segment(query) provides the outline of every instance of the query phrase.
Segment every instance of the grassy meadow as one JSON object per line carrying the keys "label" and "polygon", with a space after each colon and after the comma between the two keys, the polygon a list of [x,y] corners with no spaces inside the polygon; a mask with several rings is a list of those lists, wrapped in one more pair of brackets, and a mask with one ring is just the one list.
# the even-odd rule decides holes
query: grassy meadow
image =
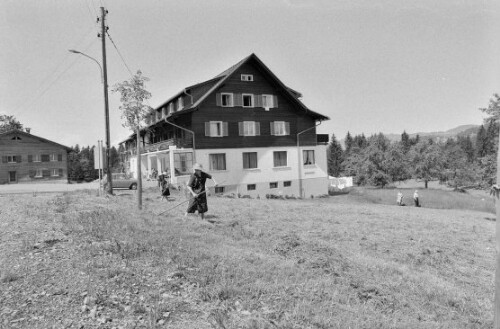
{"label": "grassy meadow", "polygon": [[[495,233],[490,199],[480,207],[470,200],[470,195],[420,189],[423,208],[395,206],[396,190],[353,189],[350,194],[327,198],[300,200],[279,200],[209,197],[209,211],[204,222],[195,216],[183,218],[184,204],[160,216],[155,215],[185,200],[182,193],[173,191],[174,202],[159,201],[156,190],[145,191],[144,211],[137,212],[132,194],[117,192],[117,197],[96,197],[95,192],[77,192],[54,196],[13,196],[1,198],[0,235],[0,328],[15,328],[288,328],[491,328],[493,316]],[[405,193],[407,204],[412,194]],[[446,203],[447,207],[430,206]]]}

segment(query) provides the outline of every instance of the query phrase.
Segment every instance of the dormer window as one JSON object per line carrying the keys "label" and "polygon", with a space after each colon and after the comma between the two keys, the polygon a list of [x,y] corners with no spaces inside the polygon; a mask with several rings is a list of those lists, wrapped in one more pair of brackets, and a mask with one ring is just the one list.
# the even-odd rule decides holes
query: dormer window
{"label": "dormer window", "polygon": [[249,74],[241,74],[241,81],[254,81],[253,79],[253,75]]}
{"label": "dormer window", "polygon": [[170,114],[174,112],[174,108],[173,103],[170,103],[168,107],[168,114]]}
{"label": "dormer window", "polygon": [[167,107],[163,107],[162,110],[163,115],[162,116],[163,118],[167,116],[168,114],[168,109]]}

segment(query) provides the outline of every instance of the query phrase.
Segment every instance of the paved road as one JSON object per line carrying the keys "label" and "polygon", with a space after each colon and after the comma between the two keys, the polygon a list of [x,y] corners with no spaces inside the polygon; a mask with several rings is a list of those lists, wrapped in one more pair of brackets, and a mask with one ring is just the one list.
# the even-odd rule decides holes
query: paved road
{"label": "paved road", "polygon": [[[70,191],[81,190],[93,190],[97,192],[99,184],[98,182],[91,182],[89,183],[72,184],[62,183],[40,183],[36,184],[32,183],[8,184],[0,185],[0,195],[34,193],[58,193]],[[146,188],[156,186],[157,183],[154,181],[143,181],[143,188]]]}
{"label": "paved road", "polygon": [[80,190],[88,190],[88,189],[97,191],[99,184],[98,182],[92,182],[90,183],[73,184],[57,183],[40,183],[36,184],[32,183],[8,184],[0,185],[0,194],[8,194],[31,193],[54,193],[71,191]]}

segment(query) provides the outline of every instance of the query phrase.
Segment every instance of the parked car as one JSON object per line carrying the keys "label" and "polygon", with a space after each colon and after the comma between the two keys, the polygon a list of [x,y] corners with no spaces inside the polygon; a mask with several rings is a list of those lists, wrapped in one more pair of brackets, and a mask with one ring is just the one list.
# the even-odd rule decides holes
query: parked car
{"label": "parked car", "polygon": [[[117,188],[121,188],[135,190],[137,189],[137,180],[124,173],[112,173],[112,181],[113,189]],[[107,185],[107,176],[105,175],[102,180],[103,182],[104,189],[106,189]]]}

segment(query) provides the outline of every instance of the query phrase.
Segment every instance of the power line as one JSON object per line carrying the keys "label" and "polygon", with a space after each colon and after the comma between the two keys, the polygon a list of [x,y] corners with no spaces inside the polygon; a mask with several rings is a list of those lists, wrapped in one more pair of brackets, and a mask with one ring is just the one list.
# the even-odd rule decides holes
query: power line
{"label": "power line", "polygon": [[[16,108],[15,112],[17,112],[17,114],[21,113],[28,108],[34,103],[40,99],[46,92],[50,90],[55,83],[75,64],[78,59],[79,58],[75,58],[66,68],[55,77],[55,79],[50,82],[42,91],[38,93],[34,99],[30,100],[29,99],[20,106]],[[60,67],[62,67],[67,58],[71,55],[68,53],[64,58],[62,62],[56,66],[55,70],[53,70],[51,74],[44,79],[37,89],[38,90],[53,76]],[[92,44],[96,42],[96,39],[93,39],[91,43],[86,46],[83,51],[86,51]],[[19,113],[18,110],[22,110]]]}
{"label": "power line", "polygon": [[115,43],[111,37],[108,31],[106,31],[106,33],[108,36],[113,45],[117,52],[123,63],[127,69],[131,76],[133,76],[133,74],[129,67],[126,63],[123,57],[117,47]]}
{"label": "power line", "polygon": [[88,12],[91,18],[92,22],[96,23],[94,22],[96,22],[95,17],[91,12],[91,10],[87,1],[88,0],[83,0],[83,1],[85,4]]}

